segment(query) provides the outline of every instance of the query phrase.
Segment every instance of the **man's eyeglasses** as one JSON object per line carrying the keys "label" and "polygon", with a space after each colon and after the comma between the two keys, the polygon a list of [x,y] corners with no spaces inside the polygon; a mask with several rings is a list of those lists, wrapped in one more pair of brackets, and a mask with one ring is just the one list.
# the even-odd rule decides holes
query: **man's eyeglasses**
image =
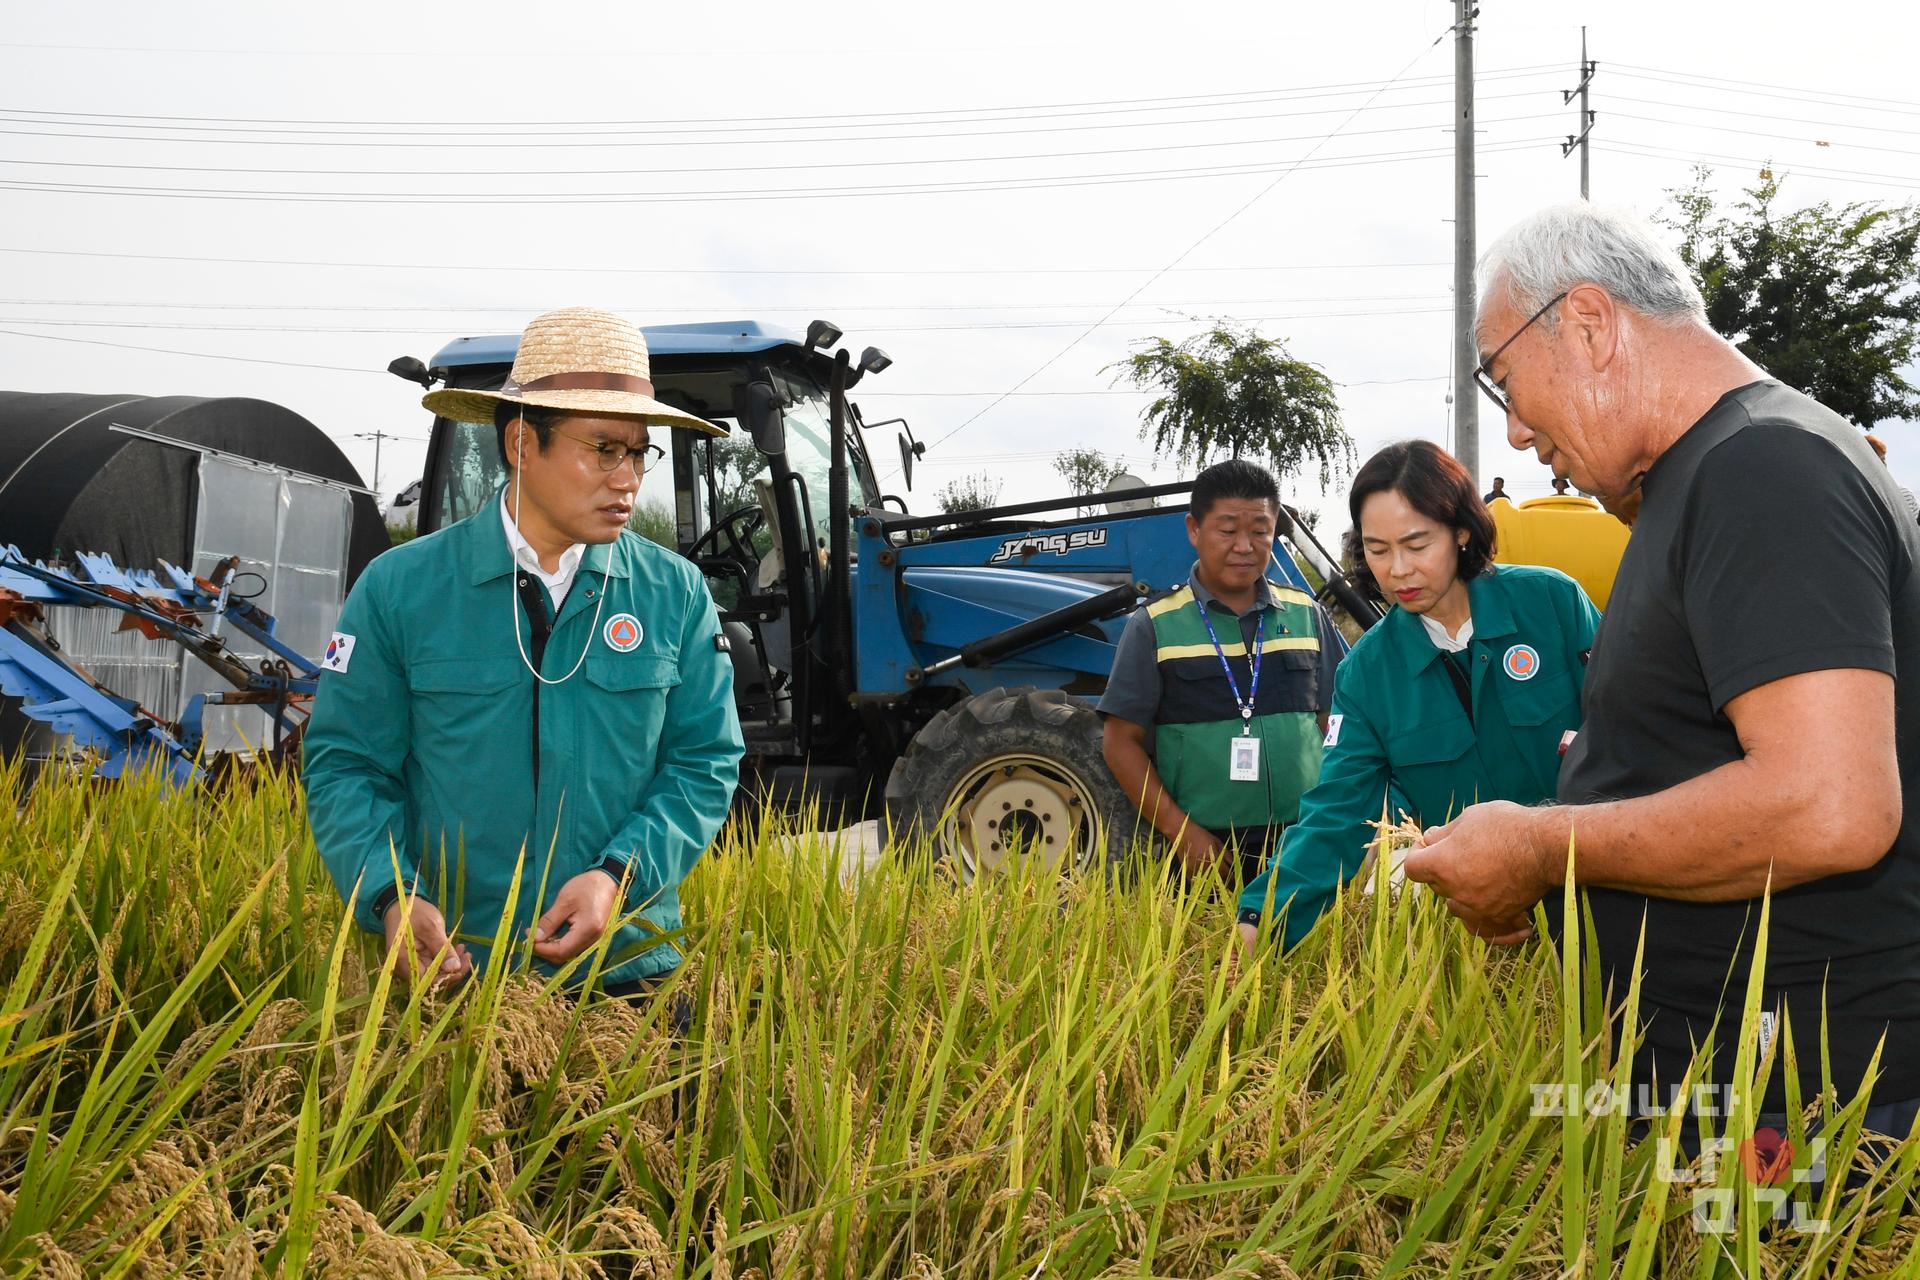
{"label": "man's eyeglasses", "polygon": [[598,467],[604,472],[612,472],[624,462],[630,464],[637,475],[643,475],[646,469],[659,461],[665,454],[660,446],[649,443],[637,446],[631,446],[623,442],[596,441],[555,429],[554,433],[585,445],[595,454]]}
{"label": "man's eyeglasses", "polygon": [[1568,296],[1568,291],[1563,291],[1551,299],[1537,311],[1489,356],[1476,367],[1473,377],[1475,382],[1500,411],[1504,417],[1512,413],[1511,404],[1502,386],[1491,378],[1491,367],[1501,354],[1534,324]]}

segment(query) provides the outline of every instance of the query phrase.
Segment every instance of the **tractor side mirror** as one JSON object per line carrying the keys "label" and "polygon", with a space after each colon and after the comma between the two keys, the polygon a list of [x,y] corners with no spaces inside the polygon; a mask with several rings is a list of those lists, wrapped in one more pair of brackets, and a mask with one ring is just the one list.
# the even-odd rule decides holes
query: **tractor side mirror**
{"label": "tractor side mirror", "polygon": [[402,356],[391,361],[387,368],[388,372],[407,381],[414,382],[430,390],[436,379],[421,360],[411,356]]}
{"label": "tractor side mirror", "polygon": [[911,446],[905,432],[898,435],[898,443],[901,460],[902,474],[905,487],[911,492],[913,467],[917,451]]}
{"label": "tractor side mirror", "polygon": [[761,452],[769,456],[783,454],[786,448],[782,407],[779,395],[770,382],[757,380],[748,383],[742,388],[740,420]]}

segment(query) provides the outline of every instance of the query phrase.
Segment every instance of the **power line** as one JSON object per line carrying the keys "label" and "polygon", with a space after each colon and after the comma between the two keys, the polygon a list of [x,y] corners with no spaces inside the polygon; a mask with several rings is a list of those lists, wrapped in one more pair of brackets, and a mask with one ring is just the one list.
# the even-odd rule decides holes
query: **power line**
{"label": "power line", "polygon": [[[0,253],[58,257],[104,258],[113,260],[256,266],[311,267],[332,270],[422,271],[463,274],[478,272],[605,275],[820,276],[874,277],[909,276],[1003,276],[1143,274],[1154,269],[1146,266],[1112,267],[910,268],[798,269],[587,266],[523,266],[494,263],[470,264],[417,264],[270,259],[122,253],[93,250],[77,250],[0,246]],[[1336,270],[1399,270],[1450,266],[1448,261],[1386,263],[1306,263],[1172,268],[1173,273],[1262,272]]]}
{"label": "power line", "polygon": [[[129,329],[166,331],[362,335],[382,334],[445,335],[447,326],[404,326],[263,324],[166,321],[101,320],[11,316],[0,322],[53,327]],[[1190,319],[1194,317],[1169,316],[1113,320],[1114,309],[1090,325],[1085,319],[1034,321],[922,324],[870,324],[862,327],[869,333],[943,332],[1092,327],[1151,327],[1165,325],[1171,318]],[[1251,322],[1426,314],[1447,308],[1416,307],[1320,312],[1309,312],[1225,317],[1245,322]]]}
{"label": "power line", "polygon": [[347,366],[340,366],[240,356],[223,353],[214,353],[155,347],[73,336],[32,333],[0,328],[0,334],[20,338],[104,347],[125,350],[296,368],[357,373],[377,373],[385,370]]}
{"label": "power line", "polygon": [[1632,71],[1675,78],[1679,82],[1695,84],[1709,83],[1744,88],[1764,96],[1784,96],[1791,94],[1813,95],[1829,99],[1854,99],[1861,103],[1879,106],[1910,107],[1920,114],[1920,101],[1852,94],[1842,91],[1782,85],[1777,82],[1758,82],[1712,76],[1696,72],[1609,61],[1609,68],[1624,68]]}
{"label": "power line", "polygon": [[[519,170],[432,170],[433,177],[559,177],[665,175],[773,172],[852,168],[931,167],[960,164],[1049,160],[1212,148],[1257,146],[1316,140],[1319,134],[1245,139],[1199,141],[1117,148],[1085,149],[1044,153],[1004,153],[981,156],[815,162],[763,165],[729,165],[671,168],[565,169]],[[419,176],[417,170],[363,169],[268,168],[236,166],[201,166],[0,158],[0,164],[48,167],[182,173],[239,174],[258,176]],[[1354,131],[1345,136],[1370,136],[1431,131],[1436,126],[1424,123]],[[1543,112],[1484,121],[1489,125],[1548,119],[1553,113]]]}
{"label": "power line", "polygon": [[[1277,175],[1252,196],[1207,230],[1146,281],[1134,289],[1101,320],[1090,325],[1065,346],[1014,385],[1007,394],[1020,390],[1073,349],[1187,257],[1266,196],[1294,171],[1307,165],[1315,151],[1339,133],[1384,91],[1384,87],[1354,109],[1302,157]],[[943,443],[964,430],[1007,398],[1003,395],[990,402],[937,440],[935,444]],[[1390,85],[1402,78],[1434,46],[1430,45],[1413,56],[1386,84]]]}
{"label": "power line", "polygon": [[1604,149],[1618,153],[1677,163],[1722,163],[1775,168],[1786,174],[1797,174],[1818,179],[1907,190],[1920,190],[1920,180],[1906,175],[1879,174],[1796,164],[1767,159],[1687,152],[1671,148],[1653,149],[1657,144],[1640,143],[1633,139],[1623,139],[1624,145],[1607,144]]}
{"label": "power line", "polygon": [[[531,193],[333,192],[274,192],[235,188],[146,187],[127,184],[89,184],[0,180],[0,189],[26,193],[276,203],[454,205],[553,205],[715,203],[746,201],[976,193],[1119,185],[1273,173],[1288,174],[1301,169],[1319,170],[1406,162],[1452,155],[1450,150],[1406,149],[1319,160],[1301,159],[1177,169],[1154,169],[1041,178],[1001,178],[939,182],[910,182],[864,186],[700,190],[669,192],[620,192],[556,195]],[[1517,149],[1553,139],[1529,138],[1483,148],[1487,152]]]}
{"label": "power line", "polygon": [[[449,135],[425,141],[368,140],[363,134],[353,141],[317,141],[306,138],[159,137],[100,132],[90,133],[14,127],[14,122],[0,123],[0,135],[155,144],[254,146],[290,146],[314,148],[485,149],[541,149],[721,146],[825,145],[840,143],[895,142],[1104,130],[1179,127],[1338,114],[1349,109],[1345,106],[1188,119],[1113,121],[1100,123],[924,133],[790,138],[653,138],[614,140],[610,135],[587,140],[478,141],[471,135]],[[1372,110],[1408,110],[1444,105],[1441,100],[1381,104]],[[1485,100],[1540,97],[1538,90],[1480,95]]]}
{"label": "power line", "polygon": [[[1686,128],[1764,138],[1781,143],[1797,143],[1813,146],[1836,146],[1833,139],[1783,137],[1771,130],[1757,130],[1702,122],[1682,121],[1613,110],[1614,118]],[[1836,144],[1847,149],[1899,155],[1920,155],[1920,149],[1888,147],[1856,142],[1843,142]]]}
{"label": "power line", "polygon": [[[184,131],[207,125],[319,126],[354,130],[447,131],[456,136],[487,130],[537,130],[544,136],[562,132],[685,132],[680,125],[729,125],[736,131],[762,132],[787,127],[793,122],[815,128],[866,127],[869,123],[896,120],[930,123],[967,123],[970,119],[931,121],[929,117],[966,116],[970,113],[1037,113],[1026,115],[979,115],[978,120],[1049,118],[1095,108],[1106,114],[1158,110],[1192,110],[1215,106],[1353,96],[1381,86],[1379,81],[1351,81],[1211,93],[1052,103],[1039,103],[896,111],[832,113],[804,115],[686,118],[637,120],[515,121],[446,120],[442,121],[329,120],[89,112],[13,107],[0,108],[0,116],[20,117],[23,122],[88,126],[90,121],[110,122],[110,127],[136,127]],[[1538,77],[1556,69],[1552,63],[1492,70],[1481,78],[1495,80]],[[1446,76],[1411,78],[1387,89],[1405,93],[1446,83]],[[290,132],[295,130],[234,128],[233,132]],[[854,122],[835,125],[825,121]]]}
{"label": "power line", "polygon": [[[863,400],[884,397],[911,398],[978,398],[1002,394],[992,391],[898,391],[879,386],[869,387],[863,386],[860,393]],[[1024,397],[1086,397],[1123,396],[1137,398],[1153,396],[1157,392],[1125,389],[1084,389],[1080,390],[1064,390],[1022,391],[1006,394]],[[1344,387],[1386,386],[1451,381],[1451,374],[1382,379],[1335,380],[1334,385]]]}
{"label": "power line", "polygon": [[[137,310],[345,312],[364,314],[536,314],[547,308],[542,304],[495,306],[464,305],[284,304],[198,302],[145,302],[91,299],[12,299],[0,299],[0,306],[40,306]],[[622,313],[667,310],[693,312],[834,314],[872,312],[1010,311],[1101,308],[1109,304],[1092,301],[1077,302],[866,305],[819,303],[802,307],[765,305],[735,300],[714,304],[664,304],[657,301],[608,304]],[[1352,294],[1271,298],[1153,299],[1133,306],[1180,307],[1275,305],[1326,303],[1430,301],[1446,295],[1420,294]]]}
{"label": "power line", "polygon": [[1906,136],[1920,136],[1920,129],[1901,128],[1889,125],[1876,125],[1864,121],[1844,122],[1758,112],[1744,107],[1720,107],[1701,104],[1675,102],[1668,100],[1644,98],[1631,95],[1615,95],[1615,100],[1649,106],[1724,115],[1732,115],[1747,119],[1769,120],[1842,130],[1862,130],[1878,133],[1889,133]]}

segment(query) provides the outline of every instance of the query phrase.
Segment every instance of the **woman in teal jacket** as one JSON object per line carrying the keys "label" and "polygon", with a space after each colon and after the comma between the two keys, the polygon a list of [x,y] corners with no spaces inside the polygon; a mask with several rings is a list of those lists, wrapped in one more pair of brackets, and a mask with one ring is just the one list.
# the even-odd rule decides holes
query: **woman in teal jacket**
{"label": "woman in teal jacket", "polygon": [[1578,728],[1585,664],[1600,614],[1578,584],[1555,569],[1494,564],[1494,523],[1463,465],[1427,441],[1389,445],[1364,464],[1351,491],[1349,547],[1357,567],[1395,607],[1357,643],[1338,667],[1321,772],[1267,867],[1241,894],[1240,927],[1250,947],[1266,911],[1284,912],[1283,943],[1291,947],[1307,933],[1366,858],[1383,810],[1430,826],[1445,822],[1472,803],[1500,799],[1530,805],[1553,797],[1564,737]]}

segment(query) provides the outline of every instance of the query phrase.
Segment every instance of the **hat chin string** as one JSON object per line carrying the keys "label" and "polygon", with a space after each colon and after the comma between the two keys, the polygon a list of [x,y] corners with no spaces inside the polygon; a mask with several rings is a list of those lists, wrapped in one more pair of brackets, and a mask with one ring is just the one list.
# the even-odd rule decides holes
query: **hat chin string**
{"label": "hat chin string", "polygon": [[[519,569],[516,564],[509,578],[511,617],[517,651],[524,666],[542,685],[553,686],[565,683],[579,672],[597,634],[606,598],[610,565],[603,569],[603,585],[581,654],[566,675],[555,679],[545,677],[530,659],[521,636],[519,621],[522,611],[515,583]],[[516,463],[512,483],[514,496],[513,509],[513,522],[516,533],[525,541],[521,518],[521,504],[524,487],[524,439],[530,427],[523,416],[517,419],[521,431],[516,443]],[[510,547],[510,561],[514,558]]]}

